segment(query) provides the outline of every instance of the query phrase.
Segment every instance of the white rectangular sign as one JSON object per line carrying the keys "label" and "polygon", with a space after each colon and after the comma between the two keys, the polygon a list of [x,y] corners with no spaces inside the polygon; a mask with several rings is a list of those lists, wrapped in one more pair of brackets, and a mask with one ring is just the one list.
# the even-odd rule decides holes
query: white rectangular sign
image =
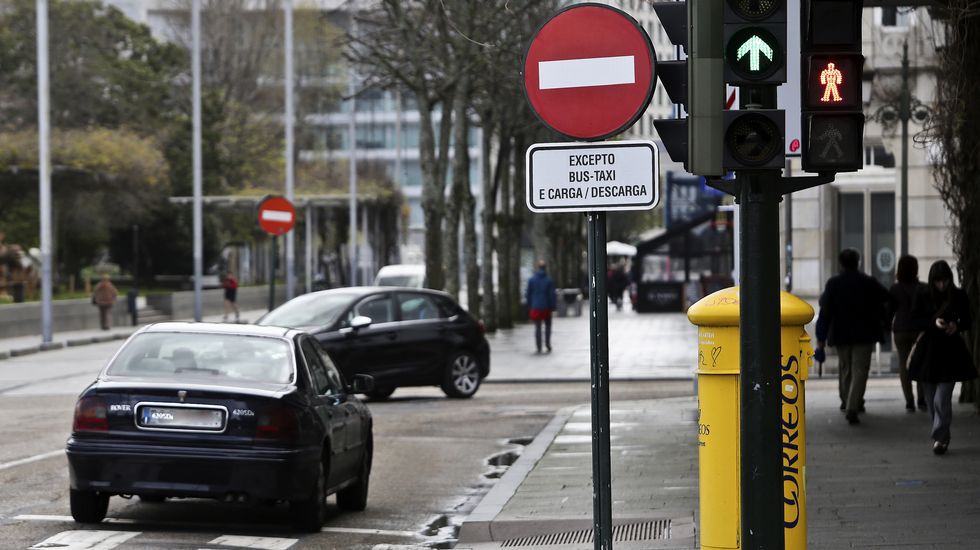
{"label": "white rectangular sign", "polygon": [[624,141],[588,143],[546,143],[531,145],[526,154],[526,199],[529,210],[536,212],[577,212],[651,209],[659,203],[659,149],[653,141]]}
{"label": "white rectangular sign", "polygon": [[539,86],[540,90],[630,84],[635,84],[634,55],[597,58],[589,58],[539,62]]}

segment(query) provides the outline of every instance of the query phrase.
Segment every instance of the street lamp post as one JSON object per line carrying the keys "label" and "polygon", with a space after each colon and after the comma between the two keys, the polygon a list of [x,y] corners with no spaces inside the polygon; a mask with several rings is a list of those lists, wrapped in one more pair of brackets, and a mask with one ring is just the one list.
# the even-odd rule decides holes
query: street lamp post
{"label": "street lamp post", "polygon": [[908,143],[909,139],[908,130],[908,125],[910,121],[920,124],[924,123],[931,117],[931,109],[926,105],[911,95],[909,80],[910,72],[908,54],[908,46],[907,41],[903,47],[903,54],[901,66],[901,88],[898,103],[887,103],[878,108],[870,118],[885,125],[890,125],[898,122],[901,126],[901,140],[902,158],[900,172],[900,255],[908,255],[908,231],[909,227],[908,214]]}

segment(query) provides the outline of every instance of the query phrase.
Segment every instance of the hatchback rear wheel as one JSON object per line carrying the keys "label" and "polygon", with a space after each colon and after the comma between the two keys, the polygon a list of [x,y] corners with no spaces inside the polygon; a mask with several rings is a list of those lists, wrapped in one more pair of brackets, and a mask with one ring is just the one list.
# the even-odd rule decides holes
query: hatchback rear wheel
{"label": "hatchback rear wheel", "polygon": [[70,508],[73,519],[80,523],[100,523],[106,516],[109,498],[107,494],[91,491],[85,491],[70,489]]}
{"label": "hatchback rear wheel", "polygon": [[445,371],[441,387],[445,394],[452,398],[471,398],[479,388],[481,381],[479,364],[475,356],[468,352],[457,352],[451,356]]}
{"label": "hatchback rear wheel", "polygon": [[372,401],[384,401],[390,398],[390,397],[394,392],[396,388],[393,386],[388,387],[378,387],[365,395]]}

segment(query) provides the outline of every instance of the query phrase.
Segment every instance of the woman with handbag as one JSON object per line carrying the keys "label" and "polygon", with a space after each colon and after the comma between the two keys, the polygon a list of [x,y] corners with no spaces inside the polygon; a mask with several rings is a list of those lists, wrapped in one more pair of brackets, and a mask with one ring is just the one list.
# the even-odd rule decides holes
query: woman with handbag
{"label": "woman with handbag", "polygon": [[918,395],[918,409],[925,411],[927,407],[924,388],[921,382],[916,383],[915,393],[908,370],[908,358],[912,347],[921,333],[932,323],[927,285],[919,280],[918,275],[919,264],[916,256],[904,255],[898,261],[896,272],[896,282],[890,287],[892,323],[891,329],[899,362],[899,371],[901,387],[905,398],[907,412],[912,413],[916,412],[916,403],[915,394]]}
{"label": "woman with handbag", "polygon": [[925,390],[927,405],[933,421],[932,428],[933,452],[938,455],[945,454],[950,442],[950,428],[952,417],[952,394],[956,382],[971,380],[978,377],[971,355],[960,333],[970,330],[971,320],[968,300],[965,292],[953,284],[953,274],[947,262],[940,260],[931,265],[928,278],[930,301],[933,309],[932,322],[915,343],[909,359],[911,376],[914,380],[922,382]]}

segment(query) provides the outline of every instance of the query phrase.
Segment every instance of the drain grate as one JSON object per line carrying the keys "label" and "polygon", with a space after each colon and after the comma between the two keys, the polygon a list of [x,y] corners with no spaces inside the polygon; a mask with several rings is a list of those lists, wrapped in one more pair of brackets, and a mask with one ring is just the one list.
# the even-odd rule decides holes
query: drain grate
{"label": "drain grate", "polygon": [[[671,519],[617,525],[613,527],[613,542],[628,542],[666,539],[670,538]],[[512,548],[592,543],[594,535],[593,529],[578,530],[516,538],[507,540],[500,545],[504,548]]]}

